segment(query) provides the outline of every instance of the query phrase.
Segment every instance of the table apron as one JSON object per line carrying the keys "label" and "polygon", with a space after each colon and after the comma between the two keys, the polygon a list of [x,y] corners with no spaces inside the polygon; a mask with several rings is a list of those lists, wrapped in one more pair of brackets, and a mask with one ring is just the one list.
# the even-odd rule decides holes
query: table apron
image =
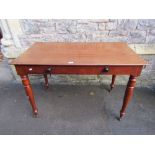
{"label": "table apron", "polygon": [[105,66],[107,65],[103,66],[60,66],[42,65],[15,65],[16,70],[18,75],[38,74],[72,74],[89,75],[128,75],[139,76],[143,67],[144,66]]}

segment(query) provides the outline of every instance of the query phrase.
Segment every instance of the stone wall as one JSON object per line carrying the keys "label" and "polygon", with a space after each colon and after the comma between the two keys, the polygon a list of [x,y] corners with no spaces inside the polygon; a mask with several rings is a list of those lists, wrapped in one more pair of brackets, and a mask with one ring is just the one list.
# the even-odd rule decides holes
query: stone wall
{"label": "stone wall", "polygon": [[[92,20],[88,19],[64,20],[49,19],[43,20],[39,19],[35,20],[31,19],[24,19],[22,20],[0,20],[0,25],[4,33],[3,48],[5,56],[9,58],[15,58],[32,44],[38,41],[45,41],[68,42],[127,42],[132,49],[139,54],[146,54],[142,56],[149,62],[149,66],[146,67],[138,81],[138,85],[150,85],[154,82],[155,68],[155,59],[154,55],[147,55],[150,54],[155,54],[155,19],[146,20],[144,19],[139,19],[135,20],[129,19],[94,19]],[[98,76],[52,76],[53,83],[71,83],[75,84],[80,83],[88,83],[90,84],[95,83],[110,82],[110,78],[105,78]],[[126,83],[126,77],[122,77],[118,79],[118,83],[122,84]]]}
{"label": "stone wall", "polygon": [[107,19],[102,19],[100,20],[20,20],[21,25],[24,35],[19,36],[22,46],[26,47],[33,43],[35,41],[66,41],[75,42],[79,41],[96,42],[96,41],[100,42],[118,42],[118,41],[130,43],[134,44],[155,43],[155,20],[131,20],[125,19],[121,20],[121,19],[117,20]]}

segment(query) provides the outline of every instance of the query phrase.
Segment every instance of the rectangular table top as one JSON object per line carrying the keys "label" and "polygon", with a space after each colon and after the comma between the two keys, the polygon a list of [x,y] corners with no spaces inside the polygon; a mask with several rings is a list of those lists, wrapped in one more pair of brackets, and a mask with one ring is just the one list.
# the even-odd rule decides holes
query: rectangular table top
{"label": "rectangular table top", "polygon": [[131,65],[142,66],[146,64],[146,62],[138,55],[131,49],[130,49],[126,43],[115,42],[115,43],[84,43],[77,43],[47,42],[39,42],[35,43],[26,51],[10,63],[16,65],[73,65],[71,66],[78,65],[82,65],[86,66],[95,65]]}

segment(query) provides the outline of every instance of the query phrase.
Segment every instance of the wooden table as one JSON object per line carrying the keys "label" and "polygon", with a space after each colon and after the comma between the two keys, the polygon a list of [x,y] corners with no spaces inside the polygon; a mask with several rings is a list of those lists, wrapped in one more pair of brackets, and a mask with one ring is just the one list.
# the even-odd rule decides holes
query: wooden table
{"label": "wooden table", "polygon": [[120,113],[120,119],[125,115],[125,111],[128,104],[133,94],[133,92],[136,82],[136,77],[140,75],[143,68],[147,63],[128,47],[126,43],[47,43],[39,42],[32,45],[27,51],[22,54],[17,58],[10,63],[15,65],[16,70],[18,75],[20,76],[26,92],[32,107],[34,115],[38,115],[38,110],[28,76],[32,74],[43,74],[45,79],[45,84],[48,88],[48,81],[47,74],[72,74],[93,75],[112,75],[112,81],[110,85],[112,90],[114,86],[116,75],[129,75],[129,80],[126,89],[125,93],[122,107]]}

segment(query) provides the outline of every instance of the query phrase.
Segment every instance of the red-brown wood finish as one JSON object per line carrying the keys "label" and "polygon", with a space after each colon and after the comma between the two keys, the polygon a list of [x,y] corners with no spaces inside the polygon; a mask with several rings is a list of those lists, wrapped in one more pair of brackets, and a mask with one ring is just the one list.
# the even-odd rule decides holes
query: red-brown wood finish
{"label": "red-brown wood finish", "polygon": [[20,75],[27,94],[29,98],[34,114],[38,114],[37,106],[36,106],[31,86],[27,75],[36,74],[40,74],[44,75],[45,81],[45,86],[48,87],[48,79],[47,74],[60,74],[93,75],[112,75],[111,90],[114,86],[116,75],[128,75],[130,76],[128,84],[126,90],[125,94],[122,108],[120,114],[120,119],[124,116],[126,108],[132,96],[134,87],[136,82],[136,77],[140,75],[144,65],[147,63],[128,47],[126,43],[36,43],[30,47],[27,51],[17,58],[18,59],[13,60],[11,64],[15,65],[16,70],[18,75]]}
{"label": "red-brown wood finish", "polygon": [[34,115],[37,116],[38,112],[38,111],[35,101],[32,89],[30,83],[29,79],[27,75],[23,76],[21,76],[21,79],[25,89],[26,94],[28,97],[33,110]]}
{"label": "red-brown wood finish", "polygon": [[122,118],[125,114],[125,112],[126,108],[129,103],[130,99],[131,100],[133,93],[136,83],[136,77],[132,76],[130,76],[129,79],[125,93],[122,107],[120,113],[120,119],[122,119]]}
{"label": "red-brown wood finish", "polygon": [[40,43],[40,42],[32,45],[27,51],[22,54],[12,62],[12,64],[16,64],[23,65],[27,64],[30,65],[61,65],[75,66],[82,65],[86,66],[105,65],[121,65],[125,66],[130,65],[128,66],[144,65],[145,61],[138,56],[126,43],[114,42],[116,43],[62,43]]}
{"label": "red-brown wood finish", "polygon": [[[92,75],[128,75],[139,76],[143,67],[144,66],[119,66],[121,65],[115,66],[66,66],[62,65],[60,66],[42,65],[15,65],[17,72],[18,75],[37,74],[47,74],[45,73],[52,74],[67,74]],[[104,69],[108,67],[108,71],[107,71]]]}
{"label": "red-brown wood finish", "polygon": [[116,80],[116,75],[112,75],[112,81],[110,85],[110,91],[114,88],[115,78]]}
{"label": "red-brown wood finish", "polygon": [[45,81],[45,85],[46,89],[49,87],[48,78],[48,76],[45,72],[44,77]]}

